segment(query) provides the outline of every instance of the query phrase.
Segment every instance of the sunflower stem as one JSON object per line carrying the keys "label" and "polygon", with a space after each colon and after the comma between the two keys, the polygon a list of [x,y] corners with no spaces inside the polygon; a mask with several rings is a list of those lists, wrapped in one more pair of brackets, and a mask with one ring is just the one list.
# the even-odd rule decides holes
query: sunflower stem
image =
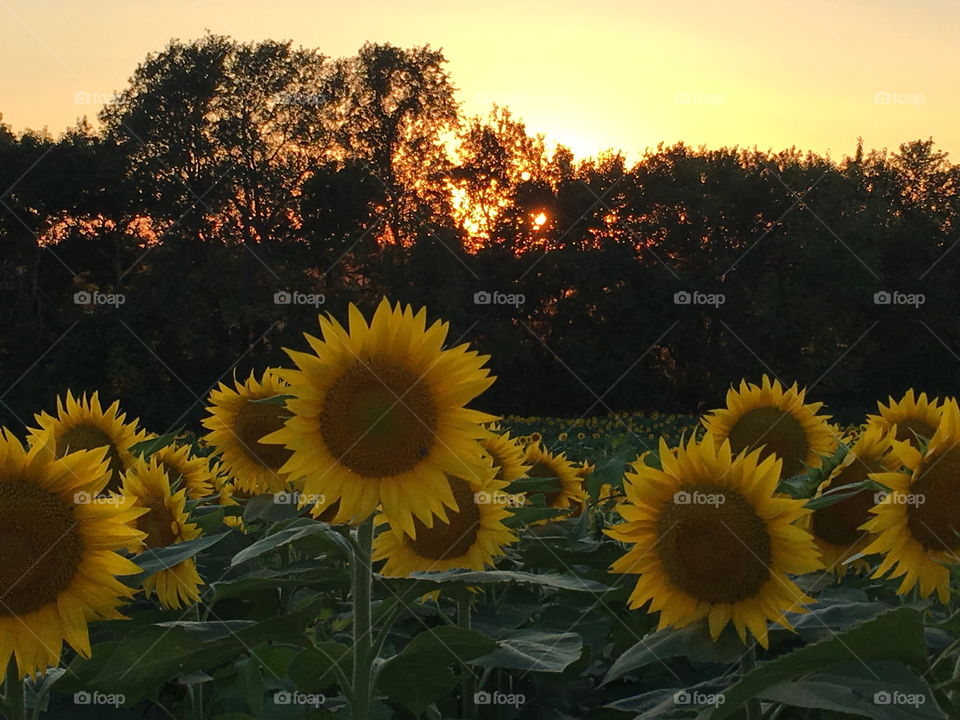
{"label": "sunflower stem", "polygon": [[[756,641],[751,641],[746,651],[741,658],[740,662],[741,668],[741,676],[745,677],[755,669],[756,665]],[[762,713],[762,709],[758,699],[752,698],[745,704],[746,720],[760,720]]]}
{"label": "sunflower stem", "polygon": [[25,720],[25,691],[24,682],[20,675],[15,657],[11,655],[7,666],[4,685],[5,689],[4,702],[7,720]]}
{"label": "sunflower stem", "polygon": [[[476,691],[476,677],[474,671],[463,662],[461,678],[463,717],[469,720],[473,720],[477,715],[477,709],[474,699]],[[462,596],[457,599],[458,613],[458,627],[468,630],[472,630],[472,599],[468,591],[464,590]]]}
{"label": "sunflower stem", "polygon": [[354,720],[369,720],[373,694],[373,666],[375,661],[372,634],[372,549],[374,530],[374,521],[372,515],[359,526],[351,576],[352,582],[354,660],[351,693],[351,715]]}

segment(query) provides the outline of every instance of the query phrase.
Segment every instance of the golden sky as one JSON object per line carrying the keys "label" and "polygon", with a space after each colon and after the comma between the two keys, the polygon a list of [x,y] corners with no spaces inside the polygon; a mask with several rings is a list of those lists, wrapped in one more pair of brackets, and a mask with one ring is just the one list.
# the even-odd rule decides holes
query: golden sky
{"label": "golden sky", "polygon": [[852,152],[858,135],[868,147],[895,147],[904,141],[931,136],[955,157],[960,151],[960,3],[955,0],[594,0],[590,2],[493,0],[477,3],[371,1],[335,2],[223,0],[0,0],[0,113],[15,130],[47,127],[55,134],[84,114],[93,117],[101,101],[120,87],[146,53],[161,49],[170,38],[193,39],[208,30],[244,40],[289,39],[332,56],[352,55],[366,39],[406,46],[426,43],[443,48],[466,113],[485,113],[493,102],[509,106],[529,127],[585,155],[610,146],[625,149],[632,158],[657,142],[782,148],[794,145],[839,157]]}

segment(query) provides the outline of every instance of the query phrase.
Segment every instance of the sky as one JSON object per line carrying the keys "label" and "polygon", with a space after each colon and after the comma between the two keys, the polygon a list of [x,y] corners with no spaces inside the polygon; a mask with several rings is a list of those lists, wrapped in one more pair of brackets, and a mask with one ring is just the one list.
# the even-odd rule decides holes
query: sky
{"label": "sky", "polygon": [[288,39],[333,57],[352,55],[367,40],[406,46],[429,44],[443,49],[465,114],[486,114],[493,103],[507,106],[534,132],[543,132],[549,141],[564,143],[581,157],[608,148],[623,149],[632,159],[661,142],[718,147],[736,145],[778,150],[792,146],[840,158],[853,152],[859,135],[867,148],[897,148],[901,142],[931,137],[957,161],[960,145],[960,3],[953,0],[594,0],[589,2],[493,0],[475,3],[423,0],[402,3],[364,0],[336,3],[301,0],[86,0],[0,0],[0,114],[15,131],[47,127],[54,136],[85,114],[91,118],[149,52],[160,51],[170,38],[195,39],[208,30],[243,40]]}

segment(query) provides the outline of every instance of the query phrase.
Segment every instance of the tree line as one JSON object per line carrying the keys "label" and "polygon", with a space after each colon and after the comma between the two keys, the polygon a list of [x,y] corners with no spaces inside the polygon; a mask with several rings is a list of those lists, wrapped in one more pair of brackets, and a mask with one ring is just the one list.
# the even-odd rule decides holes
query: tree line
{"label": "tree line", "polygon": [[692,411],[717,405],[730,382],[765,372],[810,386],[842,414],[913,386],[944,394],[956,394],[960,376],[960,326],[957,321],[959,169],[931,139],[906,142],[894,151],[857,149],[839,160],[808,152],[659,145],[632,163],[614,149],[583,160],[531,131],[505,107],[495,107],[484,117],[464,117],[441,50],[368,43],[355,56],[337,59],[285,42],[242,43],[211,34],[191,42],[174,41],[142,62],[92,125],[85,117],[61,134],[0,129],[0,424],[18,428],[65,390],[101,390],[157,429],[193,423],[212,384],[285,360],[283,347],[302,348],[302,332],[318,333],[317,311],[343,316],[348,302],[370,310],[383,294],[451,321],[451,340],[470,341],[487,354],[498,380],[483,401],[501,413],[579,416],[626,410]]}

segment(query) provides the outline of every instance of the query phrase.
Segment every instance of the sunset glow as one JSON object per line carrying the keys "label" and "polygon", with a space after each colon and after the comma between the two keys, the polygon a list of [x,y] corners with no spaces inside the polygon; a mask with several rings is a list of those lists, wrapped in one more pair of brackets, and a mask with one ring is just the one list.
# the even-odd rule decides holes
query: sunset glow
{"label": "sunset glow", "polygon": [[909,140],[933,136],[939,146],[955,152],[960,146],[960,126],[954,120],[960,110],[960,64],[952,34],[960,19],[960,6],[947,2],[796,2],[748,0],[734,4],[687,0],[671,4],[608,2],[588,7],[580,3],[559,2],[545,16],[539,7],[494,0],[481,8],[425,0],[405,5],[366,0],[352,5],[319,5],[298,0],[277,0],[265,14],[259,6],[214,1],[170,0],[161,4],[99,2],[82,6],[60,0],[41,3],[12,0],[0,6],[0,113],[15,130],[48,128],[54,135],[83,115],[93,118],[148,52],[160,51],[171,37],[196,38],[208,30],[246,40],[265,38],[289,39],[335,58],[351,54],[366,40],[386,40],[402,46],[429,44],[444,50],[465,114],[485,114],[494,102],[509,107],[534,132],[545,132],[549,143],[563,143],[581,157],[615,146],[633,158],[660,142],[782,149],[793,145],[838,157],[853,152],[859,135],[867,147],[894,147]]}

